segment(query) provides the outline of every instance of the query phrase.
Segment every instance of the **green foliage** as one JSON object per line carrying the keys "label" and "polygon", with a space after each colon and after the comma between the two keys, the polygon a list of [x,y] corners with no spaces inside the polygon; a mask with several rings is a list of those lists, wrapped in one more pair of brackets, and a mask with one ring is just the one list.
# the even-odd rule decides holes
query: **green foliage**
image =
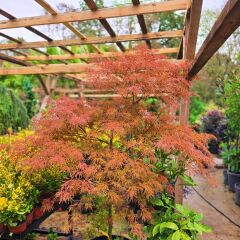
{"label": "green foliage", "polygon": [[23,90],[25,94],[26,98],[25,99],[24,104],[27,110],[28,116],[30,119],[36,114],[37,108],[37,100],[35,94],[34,94],[32,85],[29,78],[25,78],[23,84]]}
{"label": "green foliage", "polygon": [[235,142],[231,142],[229,143],[221,143],[221,156],[223,160],[225,165],[228,165],[230,171],[235,172],[239,172],[240,168],[239,158],[240,154],[240,149],[238,148],[236,148],[236,144]]}
{"label": "green foliage", "polygon": [[155,165],[155,168],[152,170],[159,173],[164,174],[164,175],[170,183],[174,183],[178,177],[181,177],[183,180],[185,185],[188,186],[194,186],[196,185],[193,180],[192,178],[185,174],[185,170],[184,166],[179,163],[181,162],[177,162],[177,160],[178,156],[176,155],[164,153],[163,151],[156,150],[155,153],[157,160],[157,161]]}
{"label": "green foliage", "polygon": [[28,234],[27,235],[24,239],[25,240],[36,240],[37,238],[37,234],[33,232]]}
{"label": "green foliage", "polygon": [[224,101],[226,109],[225,113],[226,113],[227,118],[229,127],[229,131],[231,132],[231,141],[228,142],[228,146],[224,148],[223,155],[226,160],[225,154],[226,155],[228,156],[228,161],[230,168],[231,171],[235,172],[239,172],[240,170],[240,151],[239,147],[240,143],[240,92],[240,76],[238,71],[232,71],[229,75],[228,73],[228,78],[225,82],[224,87]]}
{"label": "green foliage", "polygon": [[9,226],[15,226],[26,219],[26,215],[32,211],[33,207],[37,202],[38,192],[31,184],[26,175],[17,170],[16,168],[4,152],[2,152],[0,156],[0,216],[0,223],[3,223]]}
{"label": "green foliage", "polygon": [[240,76],[238,72],[237,71],[233,71],[228,75],[228,79],[225,83],[224,88],[225,97],[224,95],[226,110],[226,115],[228,119],[229,126],[238,136],[240,133],[240,106]]}
{"label": "green foliage", "polygon": [[42,198],[46,198],[51,196],[55,194],[59,189],[61,185],[66,177],[66,174],[62,171],[60,171],[59,167],[55,166],[53,166],[48,168],[39,170],[34,172],[33,173],[31,177],[31,183],[40,191],[40,195]]}
{"label": "green foliage", "polygon": [[190,108],[190,113],[189,120],[191,124],[193,124],[199,121],[199,119],[202,113],[205,111],[206,105],[201,99],[200,97],[194,97],[191,99]]}
{"label": "green foliage", "polygon": [[50,231],[50,232],[47,236],[47,240],[57,240],[58,239],[58,235],[56,233],[55,234],[51,228]]}
{"label": "green foliage", "polygon": [[211,232],[211,229],[207,226],[201,223],[202,218],[202,214],[199,214],[193,210],[190,210],[188,207],[177,204],[173,207],[169,207],[162,215],[161,213],[157,216],[155,216],[155,221],[154,225],[149,228],[150,234],[149,240],[155,240],[159,239],[164,240],[197,240],[198,235],[204,232]]}
{"label": "green foliage", "polygon": [[25,128],[28,126],[29,120],[27,113],[27,111],[25,107],[19,98],[14,94],[12,90],[7,89],[3,84],[0,84],[0,135],[5,134],[9,128],[11,128],[15,131],[19,130],[19,128]]}

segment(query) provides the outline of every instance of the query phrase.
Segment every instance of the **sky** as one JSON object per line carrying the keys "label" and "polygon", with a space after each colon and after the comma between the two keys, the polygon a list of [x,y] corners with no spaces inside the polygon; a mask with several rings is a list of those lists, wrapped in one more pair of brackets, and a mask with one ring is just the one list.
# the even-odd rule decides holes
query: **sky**
{"label": "sky", "polygon": [[[18,18],[22,17],[26,17],[43,15],[44,11],[41,6],[37,4],[34,0],[0,0],[0,8],[10,13]],[[4,33],[16,38],[19,37],[23,37],[27,41],[39,41],[44,40],[33,33],[23,28],[19,28],[17,29],[12,29],[0,30]],[[203,0],[203,9],[209,9],[213,10],[218,9],[222,9],[222,8],[227,0]],[[61,2],[72,5],[77,9],[79,5],[79,1],[84,1],[82,0],[46,0],[51,6],[55,7]],[[35,28],[46,33],[47,31],[47,26],[36,26]],[[114,1],[109,0],[105,0],[105,5],[108,6]],[[0,20],[5,20],[4,16],[0,16]],[[118,3],[120,3],[124,0],[117,0]],[[55,36],[51,36],[55,39],[59,38]],[[4,39],[0,37],[0,41]],[[148,0],[152,3],[153,1]]]}

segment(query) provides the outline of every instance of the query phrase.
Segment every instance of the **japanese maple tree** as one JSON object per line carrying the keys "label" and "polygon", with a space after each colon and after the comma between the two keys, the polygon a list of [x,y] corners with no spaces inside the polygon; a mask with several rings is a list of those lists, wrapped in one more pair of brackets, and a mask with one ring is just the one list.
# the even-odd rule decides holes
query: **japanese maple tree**
{"label": "japanese maple tree", "polygon": [[[156,55],[151,51],[144,48],[138,48],[131,54],[124,55],[115,59],[108,59],[95,63],[96,68],[88,70],[89,84],[96,89],[103,90],[107,89],[117,94],[117,97],[107,99],[87,101],[83,99],[75,100],[63,98],[52,104],[50,108],[35,125],[36,130],[34,135],[30,136],[26,141],[17,143],[11,152],[12,158],[16,160],[20,166],[33,173],[39,169],[58,165],[62,171],[66,172],[68,177],[55,197],[59,201],[68,201],[79,194],[83,197],[80,206],[91,207],[95,199],[100,196],[105,199],[105,205],[109,212],[108,225],[108,235],[112,237],[113,225],[113,212],[120,215],[129,222],[133,234],[143,237],[141,224],[150,221],[153,208],[149,204],[149,200],[161,191],[169,191],[166,176],[153,171],[154,165],[158,160],[155,153],[156,149],[160,149],[168,153],[177,154],[179,160],[188,171],[203,172],[204,166],[212,164],[212,158],[206,147],[209,136],[196,133],[189,126],[180,124],[176,116],[178,105],[180,99],[188,99],[190,95],[190,83],[185,79],[188,67],[187,63],[170,61],[163,56]],[[160,100],[158,111],[150,111],[146,100],[153,96]]]}

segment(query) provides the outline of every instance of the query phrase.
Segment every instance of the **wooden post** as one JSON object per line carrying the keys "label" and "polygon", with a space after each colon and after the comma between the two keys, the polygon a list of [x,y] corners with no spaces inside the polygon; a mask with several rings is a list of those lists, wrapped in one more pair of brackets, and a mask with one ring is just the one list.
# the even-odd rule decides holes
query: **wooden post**
{"label": "wooden post", "polygon": [[[184,125],[188,124],[189,108],[190,100],[180,101],[180,114],[179,118],[180,124]],[[184,185],[183,181],[181,177],[178,177],[177,182],[176,180],[175,191],[175,203],[180,204],[184,203],[183,202],[183,190],[184,192],[183,185]]]}
{"label": "wooden post", "polygon": [[[201,13],[202,5],[202,0],[191,0],[191,6],[188,10],[186,16],[185,23],[184,36],[182,42],[182,50],[183,58],[186,60],[190,60],[194,59],[195,55],[196,46],[199,26],[200,17]],[[188,100],[181,100],[180,105],[180,113],[179,120],[180,124],[185,125],[189,124],[188,123],[189,111],[190,99],[186,99]],[[175,187],[175,203],[182,204],[183,202],[183,181],[181,177],[178,177]]]}

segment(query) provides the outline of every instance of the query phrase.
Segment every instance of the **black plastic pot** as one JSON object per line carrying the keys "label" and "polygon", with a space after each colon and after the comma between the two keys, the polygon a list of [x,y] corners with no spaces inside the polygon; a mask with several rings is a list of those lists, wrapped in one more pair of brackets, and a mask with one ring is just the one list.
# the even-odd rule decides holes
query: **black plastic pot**
{"label": "black plastic pot", "polygon": [[235,186],[235,203],[240,206],[240,183],[236,183]]}
{"label": "black plastic pot", "polygon": [[[123,240],[129,240],[129,238],[121,237],[122,236],[113,235],[113,239],[118,239],[116,238]],[[105,236],[100,236],[98,237],[97,237],[91,240],[107,240],[109,239]]]}
{"label": "black plastic pot", "polygon": [[236,173],[229,171],[228,172],[228,180],[229,190],[233,192],[235,192],[235,184],[240,182],[240,173]]}
{"label": "black plastic pot", "polygon": [[228,170],[223,170],[223,179],[224,185],[228,185]]}

